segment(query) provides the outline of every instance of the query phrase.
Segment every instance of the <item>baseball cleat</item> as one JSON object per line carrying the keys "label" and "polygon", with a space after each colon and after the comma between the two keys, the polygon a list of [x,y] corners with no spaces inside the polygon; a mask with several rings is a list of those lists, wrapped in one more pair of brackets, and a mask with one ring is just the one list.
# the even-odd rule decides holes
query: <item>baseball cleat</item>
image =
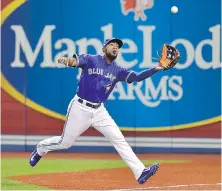
{"label": "baseball cleat", "polygon": [[154,164],[148,168],[145,168],[142,173],[140,177],[138,179],[138,183],[141,184],[145,183],[146,181],[158,171],[159,166],[160,165],[156,163]]}
{"label": "baseball cleat", "polygon": [[29,164],[33,167],[38,163],[42,156],[41,156],[37,153],[37,149],[35,149],[30,156]]}

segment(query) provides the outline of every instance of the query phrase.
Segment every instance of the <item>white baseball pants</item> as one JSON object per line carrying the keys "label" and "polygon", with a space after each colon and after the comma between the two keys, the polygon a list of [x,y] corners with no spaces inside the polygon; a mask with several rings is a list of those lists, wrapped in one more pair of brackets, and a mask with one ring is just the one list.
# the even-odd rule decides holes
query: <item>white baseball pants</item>
{"label": "white baseball pants", "polygon": [[67,115],[67,120],[64,126],[63,133],[61,136],[55,136],[44,140],[40,142],[37,146],[37,150],[38,154],[42,156],[46,154],[47,152],[57,150],[63,149],[67,149],[72,146],[76,139],[86,130],[90,127],[93,127],[105,136],[110,141],[126,164],[127,164],[134,174],[136,179],[138,179],[145,167],[143,163],[140,161],[126,141],[122,133],[117,125],[111,117],[107,111],[103,104],[97,109],[92,108],[85,105],[85,99],[83,103],[80,103],[77,101],[79,97],[75,96],[71,101],[68,108]]}

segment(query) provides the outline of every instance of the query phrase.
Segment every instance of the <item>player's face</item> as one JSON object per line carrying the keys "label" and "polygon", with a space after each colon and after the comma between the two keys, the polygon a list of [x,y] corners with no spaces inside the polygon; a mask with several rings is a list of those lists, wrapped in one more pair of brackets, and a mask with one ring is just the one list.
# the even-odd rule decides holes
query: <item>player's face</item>
{"label": "player's face", "polygon": [[104,54],[111,60],[117,59],[115,58],[117,57],[119,50],[119,46],[116,42],[112,42],[107,45],[106,46],[104,49]]}

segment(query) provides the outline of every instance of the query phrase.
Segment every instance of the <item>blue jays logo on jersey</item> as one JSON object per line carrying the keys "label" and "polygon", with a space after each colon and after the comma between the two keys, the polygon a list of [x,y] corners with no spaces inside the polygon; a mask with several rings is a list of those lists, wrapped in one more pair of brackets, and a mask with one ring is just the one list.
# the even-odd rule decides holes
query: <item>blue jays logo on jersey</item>
{"label": "blue jays logo on jersey", "polygon": [[112,83],[109,84],[105,86],[106,92],[105,90],[106,94],[110,89],[112,87]]}

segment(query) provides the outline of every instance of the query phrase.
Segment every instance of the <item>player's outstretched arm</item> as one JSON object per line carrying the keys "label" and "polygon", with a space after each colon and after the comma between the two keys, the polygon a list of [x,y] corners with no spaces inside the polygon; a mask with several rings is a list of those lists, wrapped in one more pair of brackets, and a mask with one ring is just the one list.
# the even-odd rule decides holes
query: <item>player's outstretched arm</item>
{"label": "player's outstretched arm", "polygon": [[159,64],[155,67],[150,69],[144,70],[143,71],[139,73],[135,72],[133,72],[130,74],[128,79],[127,80],[128,83],[137,82],[139,82],[150,77],[157,72],[161,70],[163,70],[163,69]]}
{"label": "player's outstretched arm", "polygon": [[62,64],[68,67],[76,67],[77,65],[77,59],[73,57],[73,58],[62,57],[58,59],[58,63]]}

